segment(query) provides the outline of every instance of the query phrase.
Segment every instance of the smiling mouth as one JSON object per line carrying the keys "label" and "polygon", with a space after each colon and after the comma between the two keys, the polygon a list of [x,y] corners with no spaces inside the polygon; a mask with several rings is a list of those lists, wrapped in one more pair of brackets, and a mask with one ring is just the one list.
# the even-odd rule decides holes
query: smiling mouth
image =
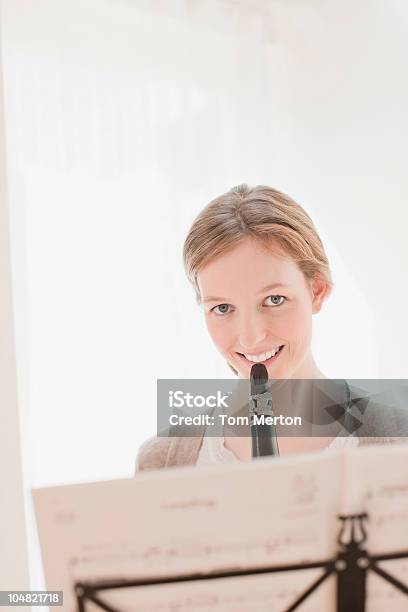
{"label": "smiling mouth", "polygon": [[255,363],[260,363],[266,366],[270,365],[271,364],[278,359],[285,345],[281,345],[278,350],[273,357],[270,357],[270,358],[263,361],[259,361],[259,362],[252,361],[246,358],[244,354],[238,353],[237,354],[244,362],[252,367]]}

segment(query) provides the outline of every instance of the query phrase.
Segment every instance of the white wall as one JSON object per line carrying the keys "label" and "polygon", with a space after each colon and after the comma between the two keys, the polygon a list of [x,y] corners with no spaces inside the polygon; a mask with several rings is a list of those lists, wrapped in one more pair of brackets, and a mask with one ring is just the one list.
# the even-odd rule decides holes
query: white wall
{"label": "white wall", "polygon": [[14,320],[12,298],[12,283],[10,268],[9,222],[8,213],[3,95],[1,19],[0,13],[0,305],[0,476],[0,590],[23,590],[29,588],[26,531],[20,445],[20,430],[17,391],[14,326]]}
{"label": "white wall", "polygon": [[24,410],[24,443],[27,486],[131,476],[137,446],[155,430],[155,382],[158,377],[230,377],[230,373],[211,345],[181,266],[182,239],[196,214],[210,198],[241,182],[270,184],[290,193],[310,212],[323,237],[333,268],[336,290],[323,312],[316,318],[314,348],[320,368],[331,377],[406,377],[404,354],[408,333],[405,323],[407,246],[405,238],[407,186],[405,176],[408,90],[404,78],[407,43],[408,4],[395,0],[267,0],[263,1],[157,0],[3,0],[4,22],[6,99],[19,392]]}
{"label": "white wall", "polygon": [[181,244],[192,219],[209,198],[240,182],[273,184],[293,195],[310,211],[325,240],[334,271],[337,290],[315,324],[315,351],[321,368],[330,376],[403,376],[404,337],[399,260],[407,261],[402,232],[404,185],[402,169],[405,91],[394,68],[404,45],[403,14],[396,13],[397,4],[377,2],[375,11],[366,15],[360,3],[308,2],[172,2],[52,1],[5,0],[5,15],[7,103],[10,151],[10,182],[21,390],[29,432],[31,482],[41,484],[130,475],[137,446],[155,430],[155,378],[231,375],[210,343],[181,266]]}
{"label": "white wall", "polygon": [[[406,165],[408,82],[405,76],[408,47],[408,4],[400,0],[347,1],[324,0],[285,2],[274,2],[275,52],[271,50],[271,60],[276,68],[274,76],[279,89],[279,132],[274,141],[277,157],[274,169],[285,183],[295,180],[303,202],[314,209],[340,254],[344,264],[362,293],[373,314],[377,366],[371,373],[379,377],[395,378],[407,376],[405,352],[408,336],[405,313],[408,294],[405,272],[408,261],[408,250],[406,237],[408,184],[405,179]],[[340,310],[335,317],[353,363],[352,373],[355,377],[366,358],[358,331],[352,326],[349,334],[345,333],[353,319],[352,310],[345,321]],[[347,354],[343,352],[342,358],[347,364]],[[347,298],[354,301],[354,294]]]}

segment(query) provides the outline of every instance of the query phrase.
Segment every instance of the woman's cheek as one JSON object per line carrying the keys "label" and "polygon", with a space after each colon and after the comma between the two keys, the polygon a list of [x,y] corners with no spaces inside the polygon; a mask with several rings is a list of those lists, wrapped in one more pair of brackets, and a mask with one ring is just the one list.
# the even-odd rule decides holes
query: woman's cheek
{"label": "woman's cheek", "polygon": [[299,331],[303,326],[303,322],[299,322],[299,313],[292,309],[288,308],[284,311],[271,313],[268,322],[268,327],[269,335],[274,338],[289,341],[298,337]]}
{"label": "woman's cheek", "polygon": [[223,325],[219,321],[215,321],[211,315],[208,315],[206,318],[207,328],[209,332],[211,338],[213,342],[219,349],[224,350],[228,343],[228,335],[227,326]]}
{"label": "woman's cheek", "polygon": [[304,346],[309,345],[311,339],[312,329],[312,322],[311,317],[308,313],[304,312],[302,313],[298,313],[298,315],[291,318],[290,325],[290,338],[295,345],[303,352]]}

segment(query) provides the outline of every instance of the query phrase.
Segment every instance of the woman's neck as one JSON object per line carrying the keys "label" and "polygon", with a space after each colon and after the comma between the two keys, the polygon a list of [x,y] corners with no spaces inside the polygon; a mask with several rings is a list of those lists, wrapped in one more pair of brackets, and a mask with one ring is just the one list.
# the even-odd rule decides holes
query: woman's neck
{"label": "woman's neck", "polygon": [[321,372],[317,366],[311,353],[309,354],[294,372],[291,373],[290,378],[297,379],[326,379],[327,377]]}

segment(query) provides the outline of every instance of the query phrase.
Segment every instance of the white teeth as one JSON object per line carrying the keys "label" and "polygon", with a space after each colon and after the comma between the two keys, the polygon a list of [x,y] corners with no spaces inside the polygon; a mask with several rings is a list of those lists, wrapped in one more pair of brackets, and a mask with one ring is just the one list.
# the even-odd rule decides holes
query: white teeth
{"label": "white teeth", "polygon": [[280,347],[275,347],[270,351],[261,354],[255,355],[244,354],[244,355],[248,360],[256,363],[264,361],[272,357],[278,352],[279,348]]}

